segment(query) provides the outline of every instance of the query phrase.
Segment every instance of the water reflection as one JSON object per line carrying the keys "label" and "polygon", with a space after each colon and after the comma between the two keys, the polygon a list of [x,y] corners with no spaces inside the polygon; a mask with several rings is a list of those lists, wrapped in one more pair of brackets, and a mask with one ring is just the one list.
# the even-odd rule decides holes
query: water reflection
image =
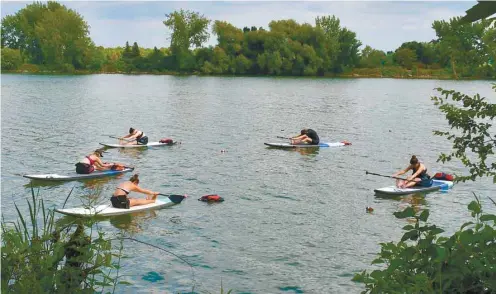
{"label": "water reflection", "polygon": [[143,152],[144,151],[148,150],[148,148],[144,147],[136,148],[119,148],[118,151],[120,153],[135,159],[139,159]]}
{"label": "water reflection", "polygon": [[144,211],[136,212],[128,214],[121,215],[110,217],[109,222],[116,228],[125,231],[131,235],[133,235],[142,231],[143,231],[142,225],[146,222],[157,217],[157,214],[155,210]]}
{"label": "water reflection", "polygon": [[297,152],[304,156],[310,155],[313,157],[319,154],[320,147],[314,147],[296,148],[298,147],[292,148],[283,148],[271,147],[267,147],[267,149],[274,149],[291,152]]}

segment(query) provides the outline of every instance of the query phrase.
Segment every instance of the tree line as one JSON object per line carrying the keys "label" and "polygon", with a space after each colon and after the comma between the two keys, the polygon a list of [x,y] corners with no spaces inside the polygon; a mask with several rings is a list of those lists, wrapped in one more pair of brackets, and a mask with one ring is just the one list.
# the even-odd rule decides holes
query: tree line
{"label": "tree line", "polygon": [[[1,36],[2,70],[35,70],[42,69],[66,72],[82,71],[97,72],[136,72],[197,73],[206,74],[311,76],[338,75],[368,69],[399,69],[405,71],[416,71],[422,69],[443,71],[456,78],[465,77],[496,78],[496,66],[494,62],[496,54],[496,30],[493,20],[482,20],[472,23],[461,22],[461,17],[432,22],[437,38],[429,42],[406,42],[394,51],[386,52],[367,46],[360,50],[362,44],[357,38],[356,33],[342,26],[337,16],[318,16],[313,24],[305,23],[301,24],[292,19],[271,21],[266,29],[253,26],[238,28],[227,22],[218,20],[212,21],[197,12],[182,9],[165,15],[164,28],[171,31],[169,48],[141,48],[135,41],[132,46],[127,42],[124,47],[110,48],[96,46],[89,36],[89,26],[80,14],[56,2],[30,4],[16,13],[3,18]],[[203,47],[212,33],[219,43],[215,46]]]}

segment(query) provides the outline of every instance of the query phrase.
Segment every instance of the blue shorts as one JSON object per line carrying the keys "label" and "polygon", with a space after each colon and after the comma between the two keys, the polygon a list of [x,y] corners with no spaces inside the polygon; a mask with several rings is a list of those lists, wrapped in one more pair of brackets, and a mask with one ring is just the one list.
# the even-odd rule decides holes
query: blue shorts
{"label": "blue shorts", "polygon": [[422,180],[416,184],[423,187],[428,187],[432,186],[433,182],[433,180],[432,179],[428,177],[423,177],[425,178],[419,178]]}

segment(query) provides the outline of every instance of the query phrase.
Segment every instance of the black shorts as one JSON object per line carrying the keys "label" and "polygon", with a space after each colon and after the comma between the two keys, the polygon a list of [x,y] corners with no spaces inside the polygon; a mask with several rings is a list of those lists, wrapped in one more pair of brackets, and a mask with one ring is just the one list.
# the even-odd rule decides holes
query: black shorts
{"label": "black shorts", "polygon": [[118,208],[129,209],[130,207],[130,202],[127,196],[122,195],[120,196],[112,196],[110,200],[111,200],[112,205],[114,208]]}
{"label": "black shorts", "polygon": [[148,138],[149,137],[145,136],[137,140],[138,144],[146,145],[148,142]]}
{"label": "black shorts", "polygon": [[79,174],[89,174],[93,172],[94,170],[94,166],[89,164],[78,162],[79,163],[75,164],[76,168],[76,173]]}
{"label": "black shorts", "polygon": [[315,139],[312,139],[312,143],[309,145],[319,145],[320,142],[319,139],[313,140]]}

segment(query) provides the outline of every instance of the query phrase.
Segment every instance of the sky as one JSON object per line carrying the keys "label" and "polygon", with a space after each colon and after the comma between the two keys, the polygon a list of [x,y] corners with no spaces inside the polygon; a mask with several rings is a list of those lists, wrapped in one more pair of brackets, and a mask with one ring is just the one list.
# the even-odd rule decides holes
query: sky
{"label": "sky", "polygon": [[[319,16],[334,15],[340,19],[341,25],[355,32],[362,44],[384,51],[395,51],[403,42],[414,41],[428,41],[437,38],[431,24],[435,20],[448,20],[452,17],[465,15],[465,11],[478,3],[474,1],[360,1],[58,1],[67,7],[77,11],[90,26],[90,36],[97,46],[111,47],[124,46],[126,41],[138,43],[141,48],[170,47],[170,33],[163,23],[166,14],[180,9],[191,10],[202,14],[209,19],[226,21],[239,28],[255,26],[267,28],[271,20],[293,19],[300,23],[309,23],[315,26],[315,18]],[[31,2],[1,0],[1,17],[14,14]],[[217,44],[215,36],[211,34],[210,39],[204,46]]]}

